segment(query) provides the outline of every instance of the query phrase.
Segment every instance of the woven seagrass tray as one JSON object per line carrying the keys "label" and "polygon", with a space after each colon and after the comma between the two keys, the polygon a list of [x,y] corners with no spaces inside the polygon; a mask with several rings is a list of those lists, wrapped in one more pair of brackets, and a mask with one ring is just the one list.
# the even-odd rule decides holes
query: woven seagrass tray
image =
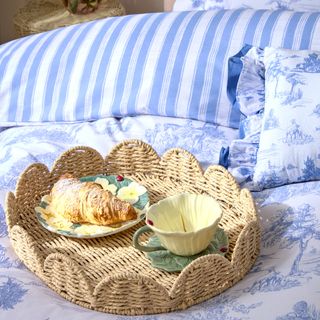
{"label": "woven seagrass tray", "polygon": [[[37,163],[30,166],[22,173],[17,184],[15,194],[10,192],[7,198],[6,216],[11,242],[17,254],[24,264],[52,289],[67,300],[87,308],[109,313],[133,315],[160,313],[183,309],[208,299],[222,292],[242,279],[253,265],[259,253],[260,235],[260,228],[253,199],[249,191],[245,189],[240,190],[233,177],[221,166],[210,166],[204,173],[193,155],[182,149],[170,149],[160,158],[148,144],[138,140],[130,140],[116,145],[105,159],[96,151],[87,147],[76,147],[62,154],[55,162],[51,171],[43,164]],[[215,254],[205,255],[195,260],[180,272],[171,273],[153,268],[144,254],[132,247],[132,235],[144,222],[124,232],[105,237],[92,239],[79,239],[69,238],[52,233],[43,228],[37,221],[34,209],[39,203],[42,196],[49,193],[53,185],[63,173],[71,173],[78,177],[100,174],[121,174],[145,186],[149,192],[151,204],[167,196],[186,191],[199,194],[207,194],[217,199],[223,208],[223,217],[220,224],[229,235],[229,250],[225,257]]]}
{"label": "woven seagrass tray", "polygon": [[67,11],[62,4],[62,0],[30,0],[23,7],[18,10],[13,19],[17,37],[21,37],[42,32],[47,31],[61,27],[104,18],[125,15],[126,12],[124,7],[119,0],[101,0],[98,9],[93,12],[86,14],[72,14]]}

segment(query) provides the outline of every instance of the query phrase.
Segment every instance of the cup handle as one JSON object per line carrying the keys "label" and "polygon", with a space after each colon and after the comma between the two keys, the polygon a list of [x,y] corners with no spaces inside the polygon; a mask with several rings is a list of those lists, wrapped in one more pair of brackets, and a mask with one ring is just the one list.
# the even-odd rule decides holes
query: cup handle
{"label": "cup handle", "polygon": [[133,246],[137,249],[141,251],[147,252],[151,252],[161,250],[166,250],[164,247],[160,246],[156,247],[148,246],[141,245],[139,242],[139,237],[144,233],[152,231],[152,229],[148,226],[147,225],[140,228],[134,233],[133,238]]}

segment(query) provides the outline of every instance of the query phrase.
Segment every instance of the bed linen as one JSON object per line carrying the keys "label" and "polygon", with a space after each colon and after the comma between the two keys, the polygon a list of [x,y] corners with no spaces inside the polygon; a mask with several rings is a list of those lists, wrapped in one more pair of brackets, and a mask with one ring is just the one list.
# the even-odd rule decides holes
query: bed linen
{"label": "bed linen", "polygon": [[40,122],[78,122],[95,120],[111,116],[116,117],[131,116],[144,114],[192,119],[204,121],[238,129],[241,114],[236,108],[232,108],[225,90],[228,82],[228,59],[237,52],[246,44],[262,47],[271,46],[298,50],[305,49],[320,50],[320,12],[303,13],[281,10],[274,11],[262,10],[240,9],[141,14],[97,20],[86,23],[61,28],[19,39],[0,46],[0,97],[2,105],[0,109],[0,126],[31,125]]}
{"label": "bed linen", "polygon": [[86,145],[94,148],[104,156],[116,143],[126,139],[139,138],[152,145],[159,154],[163,154],[168,148],[181,147],[193,153],[205,169],[209,164],[218,163],[220,148],[229,144],[238,134],[237,130],[198,121],[150,116],[137,116],[139,117],[109,118],[87,123],[10,128],[0,132],[0,234],[0,319],[20,319],[49,320],[72,319],[78,320],[97,319],[111,320],[126,319],[152,320],[163,319],[279,319],[320,319],[320,182],[309,182],[289,185],[254,193],[261,221],[262,229],[261,253],[250,273],[233,287],[212,299],[183,311],[165,314],[131,317],[100,313],[82,308],[65,300],[43,284],[36,276],[23,266],[11,247],[6,228],[4,208],[5,195],[7,191],[14,190],[18,175],[32,162],[43,162],[50,168],[57,156],[71,147],[78,145]]}

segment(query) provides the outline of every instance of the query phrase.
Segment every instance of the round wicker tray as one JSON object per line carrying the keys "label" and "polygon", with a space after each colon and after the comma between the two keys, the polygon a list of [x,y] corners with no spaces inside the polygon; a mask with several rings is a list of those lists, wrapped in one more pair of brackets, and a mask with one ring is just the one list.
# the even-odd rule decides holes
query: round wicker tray
{"label": "round wicker tray", "polygon": [[47,31],[61,27],[109,17],[125,15],[126,12],[124,7],[119,0],[102,0],[98,8],[93,12],[86,14],[72,14],[67,11],[62,4],[62,0],[31,0],[26,3],[26,5],[18,10],[13,19],[17,37],[27,36],[28,35]]}
{"label": "round wicker tray", "polygon": [[[241,280],[253,265],[259,252],[260,238],[260,229],[253,200],[249,191],[245,189],[240,190],[233,177],[222,166],[211,166],[203,173],[197,160],[189,153],[181,149],[171,149],[160,158],[150,146],[139,140],[130,140],[116,145],[105,159],[96,151],[87,147],[76,147],[62,154],[56,161],[51,172],[45,165],[38,163],[29,166],[20,176],[15,193],[8,193],[6,215],[11,242],[17,254],[27,267],[46,283],[49,287],[66,299],[81,306],[99,311],[118,314],[136,315],[168,312],[186,308],[217,295]],[[121,174],[142,184],[149,189],[151,204],[169,195],[185,191],[195,193],[207,194],[216,198],[222,206],[224,212],[220,225],[228,233],[230,245],[226,257],[214,254],[203,256],[195,260],[180,272],[171,273],[152,268],[150,262],[143,253],[132,247],[132,235],[143,223],[121,233],[106,237],[93,239],[72,239],[52,233],[44,229],[37,221],[34,210],[43,195],[48,194],[55,182],[63,173],[71,173],[78,177],[100,174]]]}

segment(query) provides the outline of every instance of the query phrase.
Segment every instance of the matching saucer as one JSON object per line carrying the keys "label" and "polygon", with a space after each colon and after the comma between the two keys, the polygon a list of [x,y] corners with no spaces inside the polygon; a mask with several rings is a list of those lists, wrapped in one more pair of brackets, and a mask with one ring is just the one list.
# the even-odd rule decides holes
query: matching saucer
{"label": "matching saucer", "polygon": [[[172,272],[179,272],[194,260],[202,256],[210,254],[219,254],[223,256],[227,253],[228,249],[228,237],[226,233],[223,229],[219,227],[216,232],[208,247],[203,251],[197,254],[190,256],[179,256],[174,254],[167,250],[160,250],[146,253],[146,255],[151,262],[152,266],[161,270]],[[150,237],[148,242],[148,246],[156,247],[161,245],[158,238],[155,234],[154,236]]]}

